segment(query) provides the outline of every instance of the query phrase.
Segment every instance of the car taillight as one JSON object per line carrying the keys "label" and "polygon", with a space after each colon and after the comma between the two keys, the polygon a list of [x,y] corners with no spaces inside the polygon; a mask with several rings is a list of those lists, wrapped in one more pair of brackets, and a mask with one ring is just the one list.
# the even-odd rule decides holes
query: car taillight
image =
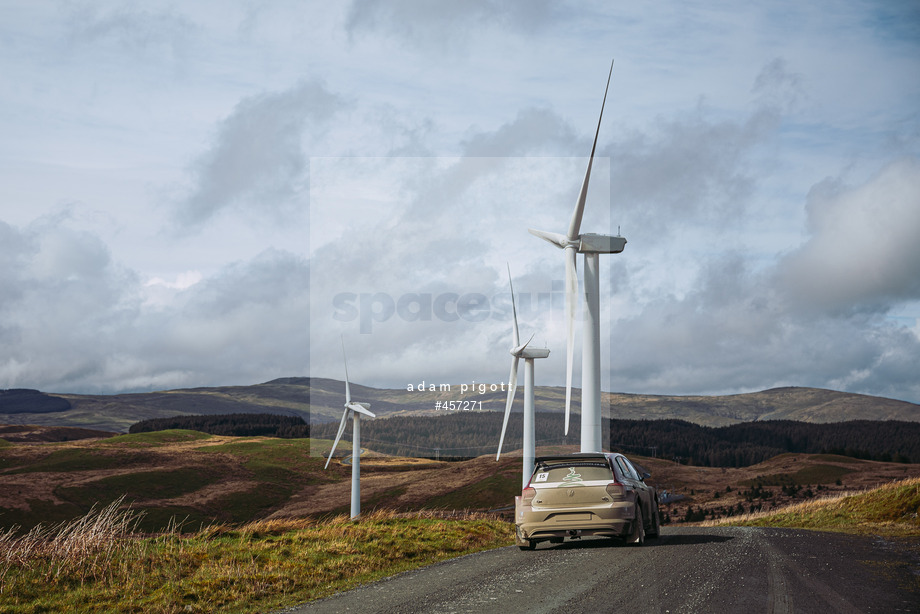
{"label": "car taillight", "polygon": [[531,487],[526,487],[522,492],[522,503],[530,505],[536,494],[536,490]]}
{"label": "car taillight", "polygon": [[625,490],[623,485],[617,482],[610,482],[606,487],[606,491],[610,496],[615,498],[619,497],[621,498],[625,496]]}

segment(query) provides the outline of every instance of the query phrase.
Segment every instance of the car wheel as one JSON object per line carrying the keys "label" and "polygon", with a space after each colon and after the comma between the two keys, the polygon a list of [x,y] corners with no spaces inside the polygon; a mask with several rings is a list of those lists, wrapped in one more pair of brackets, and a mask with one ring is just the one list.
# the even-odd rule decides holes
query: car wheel
{"label": "car wheel", "polygon": [[535,549],[537,542],[534,540],[530,540],[523,537],[520,526],[516,525],[515,530],[515,543],[519,548],[521,550],[531,550]]}
{"label": "car wheel", "polygon": [[635,519],[633,523],[633,529],[629,541],[630,544],[637,547],[644,545],[645,539],[644,520],[643,522],[641,506],[637,502],[635,510]]}
{"label": "car wheel", "polygon": [[652,516],[652,525],[650,529],[646,535],[651,538],[655,538],[659,537],[660,533],[660,514],[659,509],[657,504],[655,504],[654,509]]}

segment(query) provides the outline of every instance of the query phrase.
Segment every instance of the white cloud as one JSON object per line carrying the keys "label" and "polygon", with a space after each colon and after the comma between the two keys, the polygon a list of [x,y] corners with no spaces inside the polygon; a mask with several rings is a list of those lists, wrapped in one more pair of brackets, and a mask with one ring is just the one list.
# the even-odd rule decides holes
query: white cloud
{"label": "white cloud", "polygon": [[307,262],[288,252],[266,251],[251,261],[231,264],[206,280],[196,271],[178,277],[168,298],[152,304],[141,300],[149,290],[136,274],[113,261],[97,236],[72,230],[65,217],[45,220],[21,231],[0,222],[0,262],[6,264],[0,301],[0,337],[5,352],[0,367],[0,387],[34,387],[63,392],[120,391],[168,384],[175,386],[263,381],[276,377],[306,372],[307,320],[309,297]]}
{"label": "white cloud", "polygon": [[196,270],[191,270],[179,274],[174,282],[167,281],[157,277],[148,280],[144,285],[148,287],[153,286],[161,286],[172,289],[184,290],[196,284],[202,280],[202,274]]}
{"label": "white cloud", "polygon": [[812,308],[833,313],[864,310],[887,310],[892,301],[920,300],[920,242],[916,239],[920,224],[920,158],[906,158],[892,162],[870,181],[859,187],[846,187],[838,180],[828,179],[816,185],[809,194],[807,208],[809,237],[805,244],[784,258],[779,267],[780,282],[793,301]]}
{"label": "white cloud", "polygon": [[752,92],[759,97],[759,103],[764,107],[787,111],[795,108],[801,100],[807,96],[804,90],[803,77],[800,73],[790,73],[787,61],[783,58],[775,58],[764,66],[754,83]]}
{"label": "white cloud", "polygon": [[744,258],[739,255],[713,262],[694,281],[693,290],[683,297],[663,296],[644,304],[639,314],[616,321],[612,332],[614,353],[611,357],[611,380],[616,390],[678,394],[707,393],[735,393],[786,385],[823,387],[885,395],[909,400],[917,397],[920,387],[911,366],[920,363],[920,339],[905,327],[888,324],[882,318],[868,314],[852,314],[829,317],[799,310],[773,282],[771,271],[756,273]]}
{"label": "white cloud", "polygon": [[207,221],[221,211],[236,206],[279,221],[297,210],[305,201],[303,194],[308,187],[307,164],[302,142],[306,132],[321,132],[343,102],[318,82],[302,82],[286,91],[247,98],[238,103],[232,114],[220,122],[214,144],[196,163],[193,170],[194,184],[190,195],[180,203],[177,212],[177,223],[195,227]]}
{"label": "white cloud", "polygon": [[250,382],[303,373],[311,350],[310,374],[341,376],[337,326],[305,315],[331,309],[336,292],[403,295],[483,294],[498,319],[414,322],[395,315],[354,339],[356,381],[399,386],[413,379],[506,379],[509,324],[502,317],[506,262],[511,262],[526,327],[554,351],[538,368],[541,384],[563,381],[564,332],[553,308],[563,273],[559,251],[526,233],[526,228],[563,229],[582,181],[610,57],[617,58],[583,230],[624,233],[629,241],[624,254],[604,259],[605,339],[614,350],[609,387],[638,392],[696,393],[750,390],[782,383],[830,386],[920,400],[908,366],[917,363],[918,254],[910,233],[917,228],[920,72],[915,10],[900,6],[771,3],[747,7],[669,1],[654,10],[625,4],[473,1],[436,7],[417,0],[361,2],[347,4],[218,2],[129,6],[119,2],[5,3],[0,16],[0,213],[0,385],[102,390]]}
{"label": "white cloud", "polygon": [[751,167],[752,152],[775,130],[776,118],[771,112],[759,110],[739,122],[711,118],[704,107],[700,107],[674,118],[661,118],[653,130],[633,133],[602,151],[610,156],[614,175],[611,181],[613,203],[629,219],[631,226],[649,233],[674,232],[680,223],[724,225],[734,223],[743,216],[755,185],[756,170]]}
{"label": "white cloud", "polygon": [[73,9],[70,19],[71,37],[73,42],[84,45],[105,44],[109,43],[132,52],[145,54],[161,47],[167,49],[173,57],[184,56],[195,35],[197,28],[191,19],[170,8],[152,10],[135,6],[122,5],[106,7],[97,2],[91,5],[78,6]]}
{"label": "white cloud", "polygon": [[366,0],[353,0],[345,27],[353,37],[369,30],[378,30],[391,33],[409,45],[429,49],[433,48],[446,49],[456,45],[465,48],[471,33],[484,28],[498,28],[502,31],[529,32],[540,29],[552,21],[563,20],[568,12],[564,5],[546,0],[533,0],[526,2],[508,2],[496,0],[470,0],[463,2],[436,5],[424,0],[399,0],[383,3]]}

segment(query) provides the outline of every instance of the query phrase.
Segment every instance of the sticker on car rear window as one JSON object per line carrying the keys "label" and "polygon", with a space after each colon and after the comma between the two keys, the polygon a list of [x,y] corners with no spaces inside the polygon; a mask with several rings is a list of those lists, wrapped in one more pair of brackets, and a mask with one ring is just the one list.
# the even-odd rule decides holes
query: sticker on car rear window
{"label": "sticker on car rear window", "polygon": [[537,473],[534,479],[535,482],[545,482],[548,480],[549,474],[548,472]]}
{"label": "sticker on car rear window", "polygon": [[583,482],[581,474],[577,473],[574,467],[569,467],[569,474],[563,477],[563,482],[568,485],[577,482]]}

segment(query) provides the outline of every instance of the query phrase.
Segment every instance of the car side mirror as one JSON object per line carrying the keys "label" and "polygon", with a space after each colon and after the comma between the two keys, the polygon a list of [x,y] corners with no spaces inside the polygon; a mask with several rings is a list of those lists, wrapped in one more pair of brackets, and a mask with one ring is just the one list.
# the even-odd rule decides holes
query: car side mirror
{"label": "car side mirror", "polygon": [[643,481],[652,476],[647,472],[643,472],[641,475],[640,479]]}

